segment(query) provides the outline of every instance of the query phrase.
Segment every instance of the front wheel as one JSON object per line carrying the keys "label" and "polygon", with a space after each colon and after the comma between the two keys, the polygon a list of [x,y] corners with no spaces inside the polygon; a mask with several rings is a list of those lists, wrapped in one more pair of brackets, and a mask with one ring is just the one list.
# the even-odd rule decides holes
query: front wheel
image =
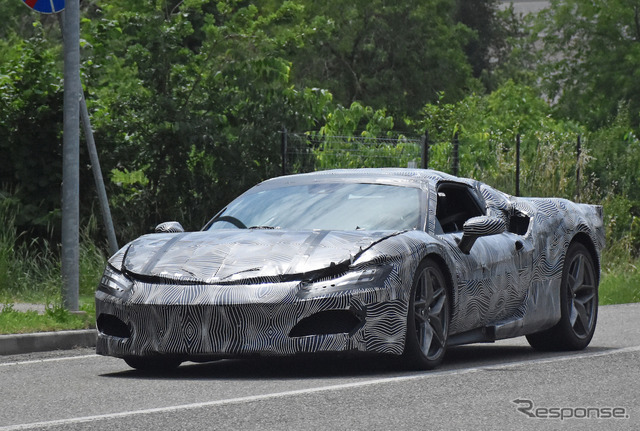
{"label": "front wheel", "polygon": [[419,266],[413,281],[408,311],[407,332],[404,355],[411,365],[420,369],[432,369],[440,365],[445,355],[449,330],[450,312],[449,297],[445,275],[436,262],[430,259],[425,259]]}
{"label": "front wheel", "polygon": [[562,277],[560,297],[561,319],[554,327],[538,333],[527,335],[527,340],[532,347],[539,350],[580,350],[585,348],[590,342],[595,331],[598,307],[598,279],[593,257],[587,248],[582,243],[572,243],[566,254]]}

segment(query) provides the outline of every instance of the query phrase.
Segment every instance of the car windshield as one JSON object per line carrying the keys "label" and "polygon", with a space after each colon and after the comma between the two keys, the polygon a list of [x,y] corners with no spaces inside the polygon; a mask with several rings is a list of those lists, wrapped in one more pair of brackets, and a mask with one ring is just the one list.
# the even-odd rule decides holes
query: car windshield
{"label": "car windshield", "polygon": [[321,183],[317,184],[294,185],[275,188],[259,187],[246,193],[235,200],[211,223],[209,229],[227,229],[235,227],[260,228],[277,228],[297,230],[315,229],[326,230],[402,230],[419,228],[420,218],[420,198],[421,190],[417,188],[388,185],[355,183]]}

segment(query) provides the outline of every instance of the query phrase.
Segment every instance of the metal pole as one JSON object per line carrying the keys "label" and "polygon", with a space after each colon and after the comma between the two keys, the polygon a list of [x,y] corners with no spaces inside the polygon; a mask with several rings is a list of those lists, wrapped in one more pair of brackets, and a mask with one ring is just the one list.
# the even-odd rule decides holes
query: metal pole
{"label": "metal pole", "polygon": [[[119,250],[116,237],[109,205],[99,160],[85,98],[80,79],[79,78],[80,98],[80,118],[82,122],[93,174],[101,210],[103,221],[106,231],[110,254],[114,254]],[[63,12],[58,15],[58,20],[64,40],[64,23],[62,18]]]}
{"label": "metal pole", "polygon": [[520,151],[521,139],[520,134],[517,134],[516,139],[516,167],[515,190],[515,194],[516,196],[520,196]]}
{"label": "metal pole", "polygon": [[61,262],[63,286],[63,306],[72,311],[78,311],[79,281],[79,128],[80,86],[79,63],[80,58],[79,47],[79,0],[67,0],[63,19],[65,24],[63,29],[64,47],[64,83],[63,156],[62,211],[62,251]]}
{"label": "metal pole", "polygon": [[576,163],[576,201],[580,203],[580,196],[581,192],[580,188],[580,184],[581,178],[580,180],[581,172],[580,166],[581,152],[581,137],[579,134],[577,137],[577,146],[576,150],[577,154]]}
{"label": "metal pole", "polygon": [[458,176],[459,166],[459,140],[458,133],[457,131],[454,135],[453,144],[453,174],[454,176]]}
{"label": "metal pole", "polygon": [[80,112],[86,141],[96,187],[103,220],[107,235],[110,253],[112,255],[118,251],[118,246],[112,219],[101,169],[89,116],[83,92],[81,92]]}
{"label": "metal pole", "polygon": [[287,149],[287,128],[283,126],[282,136],[282,140],[281,144],[282,144],[281,150],[282,164],[282,176],[286,175],[287,167],[287,155],[286,157]]}
{"label": "metal pole", "polygon": [[429,137],[428,130],[425,130],[425,133],[422,139],[422,143],[421,148],[422,151],[421,164],[422,169],[428,169],[429,163]]}

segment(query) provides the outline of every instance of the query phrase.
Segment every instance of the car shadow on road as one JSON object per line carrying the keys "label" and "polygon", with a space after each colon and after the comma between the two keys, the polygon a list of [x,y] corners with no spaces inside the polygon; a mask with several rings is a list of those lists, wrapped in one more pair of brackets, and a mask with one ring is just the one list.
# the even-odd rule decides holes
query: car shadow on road
{"label": "car shadow on road", "polygon": [[609,351],[611,348],[593,346],[580,351],[539,351],[525,345],[476,344],[457,346],[449,349],[445,358],[445,366],[450,369],[467,368],[475,368],[507,365],[513,363],[532,362],[563,357],[569,358],[587,353],[592,354]]}
{"label": "car shadow on road", "polygon": [[321,355],[317,357],[268,357],[252,359],[227,359],[211,362],[199,363],[185,362],[178,369],[158,372],[142,371],[130,369],[123,361],[123,372],[103,374],[103,377],[127,378],[178,379],[247,380],[282,380],[308,378],[336,378],[397,375],[404,372],[401,361],[394,357],[367,355],[348,356],[336,355]]}
{"label": "car shadow on road", "polygon": [[433,372],[443,372],[474,368],[500,366],[524,362],[579,355],[585,352],[592,353],[604,352],[611,349],[600,347],[590,347],[583,351],[573,352],[540,352],[524,345],[520,346],[492,344],[474,344],[450,348],[441,366],[433,371],[414,370],[407,367],[402,357],[390,356],[358,355],[353,356],[337,355],[303,356],[275,358],[270,357],[251,359],[228,359],[203,363],[186,362],[176,369],[150,372],[131,369],[122,361],[122,371],[102,374],[100,377],[130,379],[211,380],[286,380],[319,378],[326,379],[337,379],[367,377],[376,377],[381,378]]}

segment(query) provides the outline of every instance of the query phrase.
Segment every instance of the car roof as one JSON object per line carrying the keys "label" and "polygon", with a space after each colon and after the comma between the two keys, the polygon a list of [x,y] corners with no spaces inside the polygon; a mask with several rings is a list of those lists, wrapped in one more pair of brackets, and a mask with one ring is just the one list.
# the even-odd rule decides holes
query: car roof
{"label": "car roof", "polygon": [[393,168],[360,168],[358,169],[341,169],[327,170],[301,174],[295,174],[273,178],[262,183],[266,185],[274,185],[297,184],[340,180],[391,183],[405,184],[410,183],[417,185],[424,186],[429,183],[435,184],[445,181],[453,181],[473,185],[476,181],[465,178],[461,178],[435,170],[425,169]]}

